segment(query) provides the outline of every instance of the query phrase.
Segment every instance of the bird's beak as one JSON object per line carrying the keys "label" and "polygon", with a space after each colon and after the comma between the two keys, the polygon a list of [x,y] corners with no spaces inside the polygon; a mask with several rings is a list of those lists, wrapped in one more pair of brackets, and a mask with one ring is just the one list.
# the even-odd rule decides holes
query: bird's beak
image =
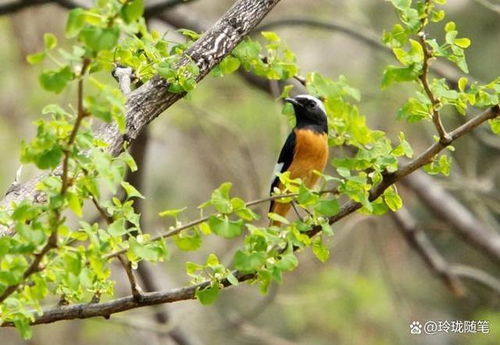
{"label": "bird's beak", "polygon": [[295,106],[300,106],[300,103],[296,100],[292,98],[285,98],[284,101],[290,103]]}

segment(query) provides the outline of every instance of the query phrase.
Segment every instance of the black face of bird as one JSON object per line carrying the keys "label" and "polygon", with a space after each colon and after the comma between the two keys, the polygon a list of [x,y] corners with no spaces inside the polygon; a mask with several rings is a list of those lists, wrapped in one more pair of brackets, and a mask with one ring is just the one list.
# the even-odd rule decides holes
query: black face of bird
{"label": "black face of bird", "polygon": [[327,125],[327,118],[325,108],[323,104],[320,100],[315,97],[308,95],[299,95],[293,98],[286,98],[285,101],[290,103],[293,105],[297,122],[297,127],[305,127],[310,125],[317,126],[326,131]]}

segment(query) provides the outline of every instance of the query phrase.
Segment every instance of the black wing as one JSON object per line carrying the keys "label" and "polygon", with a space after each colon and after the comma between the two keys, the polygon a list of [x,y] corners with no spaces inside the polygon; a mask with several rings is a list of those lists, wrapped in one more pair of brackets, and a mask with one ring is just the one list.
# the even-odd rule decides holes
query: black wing
{"label": "black wing", "polygon": [[[279,171],[275,171],[274,173],[282,173],[286,171],[291,164],[293,159],[296,139],[295,130],[293,130],[289,135],[284,145],[281,150],[277,163],[277,167],[281,166]],[[272,193],[274,188],[279,185],[279,178],[276,176],[271,184],[270,193]],[[270,210],[272,210],[273,205],[273,201],[271,201]]]}

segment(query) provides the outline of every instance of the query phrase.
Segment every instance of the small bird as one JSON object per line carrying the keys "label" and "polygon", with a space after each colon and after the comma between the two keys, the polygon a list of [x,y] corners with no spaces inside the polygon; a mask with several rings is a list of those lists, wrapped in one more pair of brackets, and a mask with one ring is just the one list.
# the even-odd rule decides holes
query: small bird
{"label": "small bird", "polygon": [[[299,95],[293,98],[286,98],[285,101],[291,103],[293,106],[296,119],[296,125],[289,135],[284,145],[281,150],[275,169],[275,174],[289,171],[291,179],[300,178],[308,188],[312,188],[318,180],[318,175],[313,172],[316,171],[323,172],[326,165],[329,153],[328,140],[328,128],[327,117],[324,105],[320,100],[315,97],[308,95]],[[270,211],[279,215],[285,217],[291,208],[291,204],[271,201]],[[275,178],[271,186],[271,194],[275,187],[282,189],[282,185],[278,177]],[[279,222],[275,221],[271,225],[279,225]]]}

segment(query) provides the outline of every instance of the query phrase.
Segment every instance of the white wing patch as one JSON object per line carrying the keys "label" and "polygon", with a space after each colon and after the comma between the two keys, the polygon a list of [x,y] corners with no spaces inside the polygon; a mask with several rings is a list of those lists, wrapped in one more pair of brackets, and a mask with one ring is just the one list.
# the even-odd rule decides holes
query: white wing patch
{"label": "white wing patch", "polygon": [[278,162],[275,166],[272,178],[274,181],[274,178],[278,175],[276,174],[281,173],[281,171],[284,165],[284,162]]}
{"label": "white wing patch", "polygon": [[284,162],[278,162],[275,166],[273,174],[271,178],[271,182],[270,185],[272,185],[277,176],[277,174],[281,173],[281,171],[284,165]]}
{"label": "white wing patch", "polygon": [[314,101],[322,111],[326,114],[326,110],[322,101],[315,97],[310,95],[305,94],[303,95],[299,95],[294,98],[299,98],[308,99]]}

